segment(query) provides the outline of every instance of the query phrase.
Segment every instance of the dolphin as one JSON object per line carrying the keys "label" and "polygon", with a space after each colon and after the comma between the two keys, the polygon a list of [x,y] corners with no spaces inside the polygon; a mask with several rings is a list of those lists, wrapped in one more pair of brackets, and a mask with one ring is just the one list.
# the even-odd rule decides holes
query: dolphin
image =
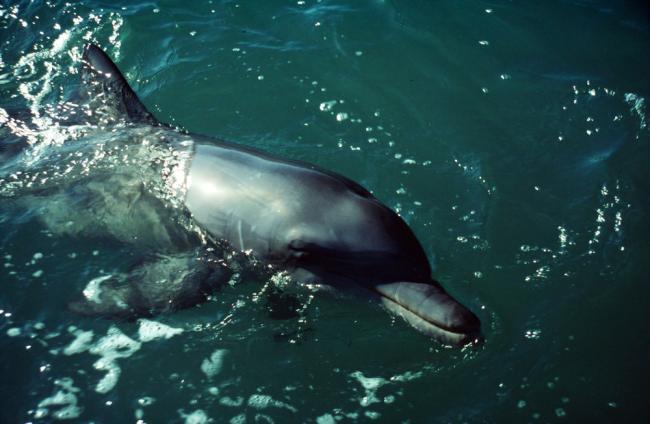
{"label": "dolphin", "polygon": [[[71,304],[72,310],[90,315],[121,316],[138,316],[191,306],[201,301],[229,276],[219,262],[197,260],[196,245],[226,246],[254,258],[265,267],[286,272],[294,281],[344,289],[357,286],[378,298],[389,311],[404,318],[414,328],[447,344],[461,346],[481,340],[481,325],[477,316],[447,293],[440,283],[433,279],[427,257],[415,235],[398,214],[383,204],[361,185],[343,176],[308,163],[280,158],[253,148],[179,130],[159,121],[147,110],[116,65],[102,49],[91,43],[84,48],[82,74],[85,85],[106,116],[118,117],[126,126],[113,128],[113,133],[140,128],[148,134],[143,138],[173,154],[180,164],[173,169],[175,189],[172,197],[202,234],[198,242],[173,223],[172,213],[142,189],[136,176],[106,175],[100,186],[96,181],[58,194],[78,199],[91,193],[105,200],[88,203],[106,208],[120,201],[129,204],[129,213],[103,211],[102,225],[87,224],[86,233],[102,230],[123,241],[147,240],[152,251],[158,246],[174,246],[164,254],[158,254],[136,266],[127,275],[93,280],[84,291],[82,299]],[[141,149],[141,140],[129,142],[130,148]],[[54,228],[56,219],[50,213],[45,219]],[[82,213],[84,206],[73,213]]]}

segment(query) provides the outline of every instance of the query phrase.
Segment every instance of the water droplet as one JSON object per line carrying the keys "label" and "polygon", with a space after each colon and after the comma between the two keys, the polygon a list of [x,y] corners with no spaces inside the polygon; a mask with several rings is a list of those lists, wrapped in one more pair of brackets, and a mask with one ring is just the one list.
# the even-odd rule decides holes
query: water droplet
{"label": "water droplet", "polygon": [[524,334],[524,337],[528,339],[535,340],[539,339],[541,335],[542,331],[539,329],[529,329],[531,330],[526,330]]}
{"label": "water droplet", "polygon": [[322,111],[327,112],[331,111],[334,106],[336,105],[337,101],[335,100],[329,100],[331,101],[327,101],[320,103],[319,108]]}
{"label": "water droplet", "polygon": [[336,120],[340,122],[347,120],[349,116],[348,115],[347,113],[343,112],[338,112],[336,116]]}

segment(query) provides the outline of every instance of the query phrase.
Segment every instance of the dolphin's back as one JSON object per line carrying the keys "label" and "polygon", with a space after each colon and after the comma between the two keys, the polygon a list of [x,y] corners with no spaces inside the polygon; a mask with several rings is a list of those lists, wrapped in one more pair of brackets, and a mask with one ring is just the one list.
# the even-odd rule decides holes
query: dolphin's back
{"label": "dolphin's back", "polygon": [[[366,190],[345,178],[331,172],[326,172],[307,164],[275,158],[270,155],[228,145],[197,143],[189,170],[186,204],[196,221],[215,238],[226,240],[235,248],[245,251],[250,250],[267,260],[304,267],[309,265],[310,256],[317,256],[321,266],[350,275],[367,265],[377,269],[390,258],[392,272],[399,272],[401,277],[430,278],[430,270],[425,254],[412,232],[395,213],[383,205]],[[378,273],[386,277],[386,270]],[[363,275],[368,277],[368,270],[364,270]]]}

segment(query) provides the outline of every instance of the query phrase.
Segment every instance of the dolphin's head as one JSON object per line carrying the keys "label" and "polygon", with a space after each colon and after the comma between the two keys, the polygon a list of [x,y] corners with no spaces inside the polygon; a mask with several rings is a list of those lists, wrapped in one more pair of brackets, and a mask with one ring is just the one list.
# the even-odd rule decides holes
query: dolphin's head
{"label": "dolphin's head", "polygon": [[382,303],[391,311],[401,316],[411,325],[420,331],[446,344],[457,346],[480,343],[483,338],[481,334],[481,323],[477,316],[464,306],[454,299],[434,280],[429,283],[395,282],[376,285],[375,290],[380,294]]}

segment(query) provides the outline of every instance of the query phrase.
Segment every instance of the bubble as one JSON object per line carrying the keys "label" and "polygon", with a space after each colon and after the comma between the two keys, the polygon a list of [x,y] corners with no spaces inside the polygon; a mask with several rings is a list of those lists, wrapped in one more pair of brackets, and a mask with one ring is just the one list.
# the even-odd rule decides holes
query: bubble
{"label": "bubble", "polygon": [[138,404],[144,407],[152,405],[155,401],[155,398],[149,396],[145,396],[139,399],[138,400]]}

